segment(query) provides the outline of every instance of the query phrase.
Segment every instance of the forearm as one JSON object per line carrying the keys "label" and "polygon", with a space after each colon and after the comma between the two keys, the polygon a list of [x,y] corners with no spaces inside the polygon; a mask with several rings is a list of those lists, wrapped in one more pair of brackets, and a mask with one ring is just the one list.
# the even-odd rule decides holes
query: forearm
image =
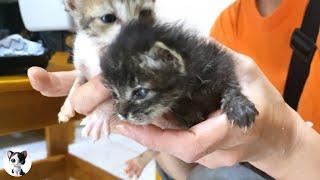
{"label": "forearm", "polygon": [[292,133],[289,133],[289,137],[278,137],[282,139],[283,144],[288,143],[285,141],[290,141],[294,142],[286,148],[280,149],[267,158],[259,162],[253,162],[254,165],[268,173],[277,179],[291,180],[294,179],[307,179],[314,180],[319,179],[320,175],[319,166],[320,168],[320,135],[314,130],[305,124],[305,123],[302,119],[297,113],[290,109],[288,110],[289,114],[287,117],[287,121],[293,121],[291,128],[293,129]]}

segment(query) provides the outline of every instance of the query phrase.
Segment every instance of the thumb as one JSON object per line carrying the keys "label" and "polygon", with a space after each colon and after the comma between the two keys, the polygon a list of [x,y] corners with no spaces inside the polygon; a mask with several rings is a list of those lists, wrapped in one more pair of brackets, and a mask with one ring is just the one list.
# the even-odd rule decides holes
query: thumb
{"label": "thumb", "polygon": [[38,91],[45,96],[52,97],[58,97],[67,95],[71,87],[76,75],[76,71],[62,72],[47,72],[46,70],[39,67],[33,67],[29,69],[28,70],[28,75],[31,85],[34,89]]}

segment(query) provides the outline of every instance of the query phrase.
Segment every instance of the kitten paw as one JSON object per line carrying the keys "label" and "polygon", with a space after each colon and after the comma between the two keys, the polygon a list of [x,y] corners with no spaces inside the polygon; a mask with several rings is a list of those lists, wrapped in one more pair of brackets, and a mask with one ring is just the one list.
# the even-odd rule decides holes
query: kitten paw
{"label": "kitten paw", "polygon": [[65,123],[69,121],[70,119],[70,117],[62,112],[61,111],[58,115],[58,122],[61,123]]}
{"label": "kitten paw", "polygon": [[250,128],[255,121],[256,117],[259,113],[254,104],[246,97],[242,95],[238,96],[223,100],[222,106],[222,110],[226,113],[228,118],[231,122],[231,123],[236,125],[241,128]]}
{"label": "kitten paw", "polygon": [[138,179],[140,177],[143,170],[146,165],[142,159],[143,158],[139,156],[137,157],[136,157],[132,159],[127,161],[126,164],[125,170],[124,170],[126,174],[129,178],[130,179]]}
{"label": "kitten paw", "polygon": [[59,123],[65,123],[67,122],[76,115],[76,113],[72,106],[70,101],[68,97],[64,102],[63,106],[61,108],[59,113],[58,114],[58,119]]}
{"label": "kitten paw", "polygon": [[60,112],[58,114],[58,122],[60,123],[64,123],[68,122],[71,118],[75,116],[75,110],[72,108],[71,103],[67,102],[69,101],[67,99],[66,102],[64,104],[61,108]]}

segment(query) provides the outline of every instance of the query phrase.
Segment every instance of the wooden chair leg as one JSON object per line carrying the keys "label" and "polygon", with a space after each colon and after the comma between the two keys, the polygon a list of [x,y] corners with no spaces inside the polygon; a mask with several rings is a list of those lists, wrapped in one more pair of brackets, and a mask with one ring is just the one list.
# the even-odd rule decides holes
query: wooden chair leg
{"label": "wooden chair leg", "polygon": [[71,123],[62,124],[51,126],[45,128],[46,139],[47,147],[48,157],[57,155],[62,154],[68,154],[68,145],[74,140],[75,134],[75,123],[73,122],[69,122]]}

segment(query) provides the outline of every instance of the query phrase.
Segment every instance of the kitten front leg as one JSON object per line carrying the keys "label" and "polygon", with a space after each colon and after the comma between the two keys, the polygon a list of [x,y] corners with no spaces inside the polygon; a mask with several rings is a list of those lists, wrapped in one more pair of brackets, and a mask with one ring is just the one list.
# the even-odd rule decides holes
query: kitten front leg
{"label": "kitten front leg", "polygon": [[246,128],[251,127],[254,122],[256,117],[259,113],[256,108],[254,104],[244,95],[241,93],[240,88],[236,87],[231,88],[230,86],[229,90],[228,88],[223,95],[221,106],[222,111],[226,114],[231,123],[236,125],[241,128]]}
{"label": "kitten front leg", "polygon": [[134,158],[127,161],[126,164],[125,172],[130,179],[138,179],[143,171],[143,170],[147,164],[159,154],[160,153],[149,149],[147,150],[138,156]]}
{"label": "kitten front leg", "polygon": [[63,123],[68,122],[71,118],[75,116],[75,111],[72,106],[71,103],[71,97],[76,88],[77,88],[83,84],[84,84],[86,80],[84,76],[80,75],[78,75],[75,80],[66,99],[58,114],[58,119],[59,123]]}

